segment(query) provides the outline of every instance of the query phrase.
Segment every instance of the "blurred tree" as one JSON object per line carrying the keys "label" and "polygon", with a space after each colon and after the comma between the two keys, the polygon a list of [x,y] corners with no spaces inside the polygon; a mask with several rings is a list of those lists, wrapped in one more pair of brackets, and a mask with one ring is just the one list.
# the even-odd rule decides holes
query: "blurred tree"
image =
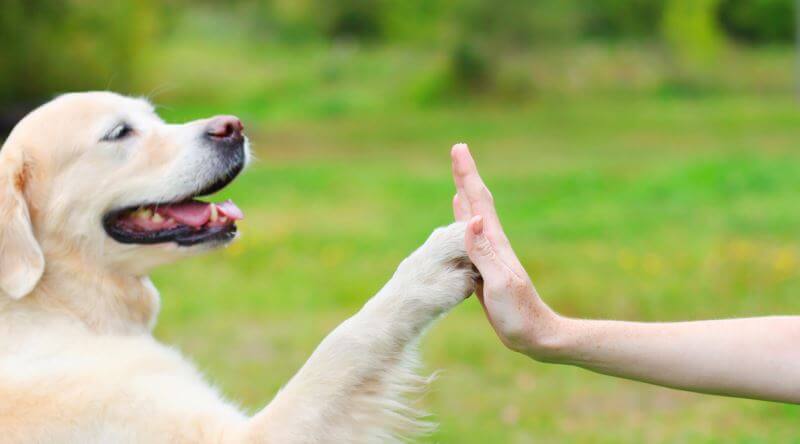
{"label": "blurred tree", "polygon": [[505,0],[501,2],[482,0],[464,0],[456,3],[458,14],[456,18],[461,25],[461,35],[485,41],[499,49],[519,48],[537,44],[549,44],[573,41],[578,37],[581,24],[579,15],[580,5],[576,2],[567,2],[555,0]]}
{"label": "blurred tree", "polygon": [[505,76],[506,62],[517,54],[541,46],[574,42],[580,34],[580,5],[576,2],[564,2],[556,0],[506,0],[500,3],[484,0],[452,1],[453,21],[459,25],[455,32],[456,38],[449,51],[445,79],[442,83],[448,96],[493,94],[506,89],[517,91],[529,90],[524,77],[517,72],[513,77],[513,85],[506,85],[509,76]]}
{"label": "blurred tree", "polygon": [[716,18],[716,12],[720,0],[667,0],[666,7],[663,14],[661,30],[665,42],[676,62],[689,68],[715,63],[714,58],[718,53],[722,45],[723,41]]}
{"label": "blurred tree", "polygon": [[422,44],[429,48],[433,44],[440,44],[458,25],[454,15],[453,0],[412,0],[398,1],[386,1],[384,5],[384,16],[383,20],[386,39],[396,42],[406,42]]}
{"label": "blurred tree", "polygon": [[376,41],[384,39],[386,24],[389,15],[387,10],[388,0],[341,0],[333,2],[322,0],[230,0],[230,4],[238,9],[238,17],[244,23],[248,23],[255,32],[272,40],[290,44],[303,44],[328,40]]}
{"label": "blurred tree", "polygon": [[[292,45],[317,40],[321,38],[318,24],[311,19],[314,0],[232,0],[228,3],[237,10],[233,13],[240,18],[240,23],[257,38]],[[209,7],[220,6],[214,1],[209,1]]]}
{"label": "blurred tree", "polygon": [[[225,0],[114,0],[2,0],[0,23],[0,114],[15,104],[35,103],[61,91],[104,88],[136,92],[147,82],[160,83],[165,75],[148,62],[150,52],[169,61],[182,57],[182,50],[198,51],[202,46],[224,38],[273,49],[304,44],[327,52],[327,42],[342,39],[391,46],[422,47],[418,54],[432,55],[430,67],[416,67],[423,97],[490,95],[517,97],[541,90],[535,82],[545,82],[537,52],[546,47],[574,45],[590,40],[658,40],[668,50],[654,56],[657,71],[667,59],[667,77],[690,83],[712,71],[727,34],[740,41],[757,43],[788,42],[792,36],[791,0],[502,0]],[[572,72],[577,85],[580,72],[574,61],[564,61],[566,72]],[[156,37],[165,37],[170,44],[156,49],[152,44]],[[174,74],[175,79],[186,82],[182,66]],[[199,78],[195,84],[187,86],[206,94]],[[360,45],[341,45],[356,52]]]}
{"label": "blurred tree", "polygon": [[657,37],[659,25],[667,0],[581,0],[582,27],[584,35],[591,37],[611,38],[650,37]]}
{"label": "blurred tree", "polygon": [[381,0],[341,0],[334,2],[327,0],[316,0],[315,5],[315,16],[319,17],[321,27],[327,37],[337,39],[348,39],[366,41],[372,41],[381,38],[384,34],[384,16],[385,2]]}
{"label": "blurred tree", "polygon": [[491,59],[485,47],[481,48],[477,43],[467,40],[459,43],[452,51],[450,55],[449,66],[450,73],[451,87],[455,92],[477,93],[484,92],[491,86],[495,74],[490,67]]}
{"label": "blurred tree", "polygon": [[57,93],[71,90],[102,89],[110,87],[121,90],[129,90],[134,84],[137,63],[149,47],[156,29],[157,21],[156,4],[151,0],[119,0],[103,3],[101,8],[94,2],[71,0],[3,0],[3,12],[0,16],[0,38],[4,44],[0,46],[0,107],[15,103],[37,101]]}
{"label": "blurred tree", "polygon": [[722,0],[718,12],[719,22],[728,35],[739,41],[756,44],[767,43],[791,43],[794,38],[794,9],[793,0]]}

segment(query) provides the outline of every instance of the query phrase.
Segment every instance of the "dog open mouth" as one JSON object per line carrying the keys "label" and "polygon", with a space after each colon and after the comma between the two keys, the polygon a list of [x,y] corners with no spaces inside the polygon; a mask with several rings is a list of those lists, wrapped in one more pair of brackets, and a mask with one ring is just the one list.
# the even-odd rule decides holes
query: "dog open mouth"
{"label": "dog open mouth", "polygon": [[155,244],[173,242],[181,246],[190,246],[210,242],[227,242],[235,238],[237,230],[236,222],[244,218],[243,212],[230,200],[220,203],[210,203],[199,201],[197,197],[213,194],[230,184],[244,168],[243,158],[237,158],[234,167],[214,183],[198,193],[172,202],[144,204],[112,211],[103,218],[103,225],[108,235],[118,242],[128,244]]}
{"label": "dog open mouth", "polygon": [[104,225],[109,235],[120,243],[151,244],[169,242],[174,242],[182,246],[189,246],[212,241],[228,241],[234,239],[237,229],[235,223],[244,217],[242,211],[230,200],[220,203],[208,203],[193,199],[174,203],[152,204],[113,212],[107,216]]}

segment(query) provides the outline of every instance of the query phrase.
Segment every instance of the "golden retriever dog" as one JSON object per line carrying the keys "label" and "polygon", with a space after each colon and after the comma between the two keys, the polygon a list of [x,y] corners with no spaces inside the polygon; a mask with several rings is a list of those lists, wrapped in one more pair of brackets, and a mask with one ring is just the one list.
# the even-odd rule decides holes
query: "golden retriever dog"
{"label": "golden retriever dog", "polygon": [[148,271],[179,259],[225,246],[237,237],[236,221],[244,216],[232,201],[212,205],[196,199],[224,188],[244,169],[250,155],[240,120],[227,115],[181,124],[165,124],[146,101],[106,92],[64,94],[30,113],[13,130],[0,151],[0,440],[4,443],[393,443],[426,430],[427,422],[403,400],[428,380],[414,374],[416,341],[430,323],[471,294],[477,277],[464,251],[464,224],[437,229],[420,248],[404,259],[388,283],[355,314],[326,337],[306,363],[263,410],[249,416],[224,399],[179,352],[158,342],[151,334],[159,308],[159,294],[148,277]]}

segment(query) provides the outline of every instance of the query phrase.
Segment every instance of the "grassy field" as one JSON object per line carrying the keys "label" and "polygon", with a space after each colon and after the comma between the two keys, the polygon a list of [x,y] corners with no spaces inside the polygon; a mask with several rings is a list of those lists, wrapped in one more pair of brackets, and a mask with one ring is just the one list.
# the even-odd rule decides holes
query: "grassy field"
{"label": "grassy field", "polygon": [[[352,313],[386,281],[396,265],[436,227],[451,221],[448,147],[455,141],[469,141],[493,191],[510,237],[543,297],[561,312],[573,316],[646,320],[674,320],[800,312],[800,206],[796,204],[800,190],[800,107],[788,97],[712,96],[698,99],[654,97],[649,98],[540,100],[520,107],[473,104],[407,112],[388,108],[321,118],[275,118],[248,101],[221,109],[187,106],[167,107],[162,113],[172,120],[232,111],[244,117],[259,160],[223,195],[234,199],[246,213],[240,241],[226,250],[159,271],[154,279],[162,291],[163,307],[156,336],[185,350],[228,396],[255,410],[269,401],[278,388],[295,372],[327,332]],[[799,442],[800,407],[689,394],[596,375],[580,369],[540,364],[505,350],[489,328],[475,299],[470,299],[437,325],[422,343],[427,370],[445,370],[422,403],[441,424],[437,433],[423,442],[459,443],[596,442]]]}
{"label": "grassy field", "polygon": [[[220,197],[231,197],[247,212],[240,241],[226,250],[160,271],[154,277],[163,295],[163,311],[156,333],[162,340],[180,346],[232,398],[255,410],[263,406],[302,364],[320,340],[382,286],[401,259],[420,244],[434,227],[451,222],[448,148],[456,141],[469,142],[495,195],[510,238],[543,297],[558,310],[570,316],[640,320],[678,320],[800,312],[800,206],[796,205],[800,181],[800,107],[788,94],[792,86],[791,53],[781,48],[727,52],[699,85],[675,80],[672,63],[653,48],[623,45],[552,48],[511,55],[511,72],[534,80],[526,98],[436,103],[447,56],[433,48],[354,47],[346,44],[322,48],[285,48],[235,34],[236,22],[220,27],[218,15],[199,14],[185,21],[149,60],[155,99],[167,120],[178,121],[227,112],[243,117],[259,160]],[[624,442],[797,442],[800,408],[770,403],[699,396],[596,375],[580,369],[540,364],[505,350],[491,331],[475,299],[470,299],[437,325],[422,343],[427,371],[445,370],[422,403],[442,426],[426,443]]]}
{"label": "grassy field", "polygon": [[[233,198],[246,214],[241,239],[225,250],[158,270],[153,277],[162,294],[162,310],[155,335],[183,350],[227,396],[256,412],[299,368],[326,334],[352,314],[388,280],[397,265],[437,227],[452,221],[449,149],[454,142],[468,142],[494,195],[508,235],[543,298],[562,314],[576,317],[663,321],[800,313],[800,103],[795,96],[798,57],[790,42],[756,45],[706,35],[701,11],[714,4],[771,6],[784,2],[664,2],[599,2],[590,9],[633,17],[657,4],[682,5],[672,31],[687,38],[663,38],[672,26],[662,18],[658,29],[605,38],[569,22],[589,18],[575,2],[535,2],[542,21],[529,26],[486,2],[376,2],[377,9],[396,10],[401,15],[376,18],[389,32],[359,41],[321,31],[332,4],[363,6],[370,2],[276,0],[267,2],[126,2],[99,6],[90,1],[10,2],[3,10],[11,56],[0,73],[0,99],[27,100],[82,85],[151,97],[165,119],[174,123],[223,113],[242,117],[258,160],[218,198]],[[506,350],[495,336],[474,297],[439,322],[421,342],[426,371],[444,370],[421,404],[441,426],[425,443],[800,443],[800,406],[697,395],[594,374],[578,368],[541,364]],[[549,26],[564,27],[563,38],[546,37]],[[469,9],[484,3],[491,14]]]}

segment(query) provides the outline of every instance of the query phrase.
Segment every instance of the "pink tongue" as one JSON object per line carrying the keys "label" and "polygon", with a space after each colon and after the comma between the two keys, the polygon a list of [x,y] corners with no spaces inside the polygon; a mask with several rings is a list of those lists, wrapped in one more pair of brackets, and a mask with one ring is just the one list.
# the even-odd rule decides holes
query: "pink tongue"
{"label": "pink tongue", "polygon": [[[199,228],[205,225],[209,222],[212,213],[210,204],[198,201],[190,201],[161,207],[158,211],[168,217],[172,218],[180,224],[187,225],[192,227]],[[218,212],[220,217],[226,217],[231,221],[241,220],[244,216],[242,212],[231,200],[225,202],[217,205]]]}
{"label": "pink tongue", "polygon": [[210,219],[211,211],[209,204],[202,202],[192,201],[171,205],[161,208],[166,215],[174,219],[181,224],[198,228],[204,225]]}
{"label": "pink tongue", "polygon": [[218,209],[220,214],[226,217],[231,220],[241,220],[245,217],[243,213],[230,199],[222,203],[216,205]]}

